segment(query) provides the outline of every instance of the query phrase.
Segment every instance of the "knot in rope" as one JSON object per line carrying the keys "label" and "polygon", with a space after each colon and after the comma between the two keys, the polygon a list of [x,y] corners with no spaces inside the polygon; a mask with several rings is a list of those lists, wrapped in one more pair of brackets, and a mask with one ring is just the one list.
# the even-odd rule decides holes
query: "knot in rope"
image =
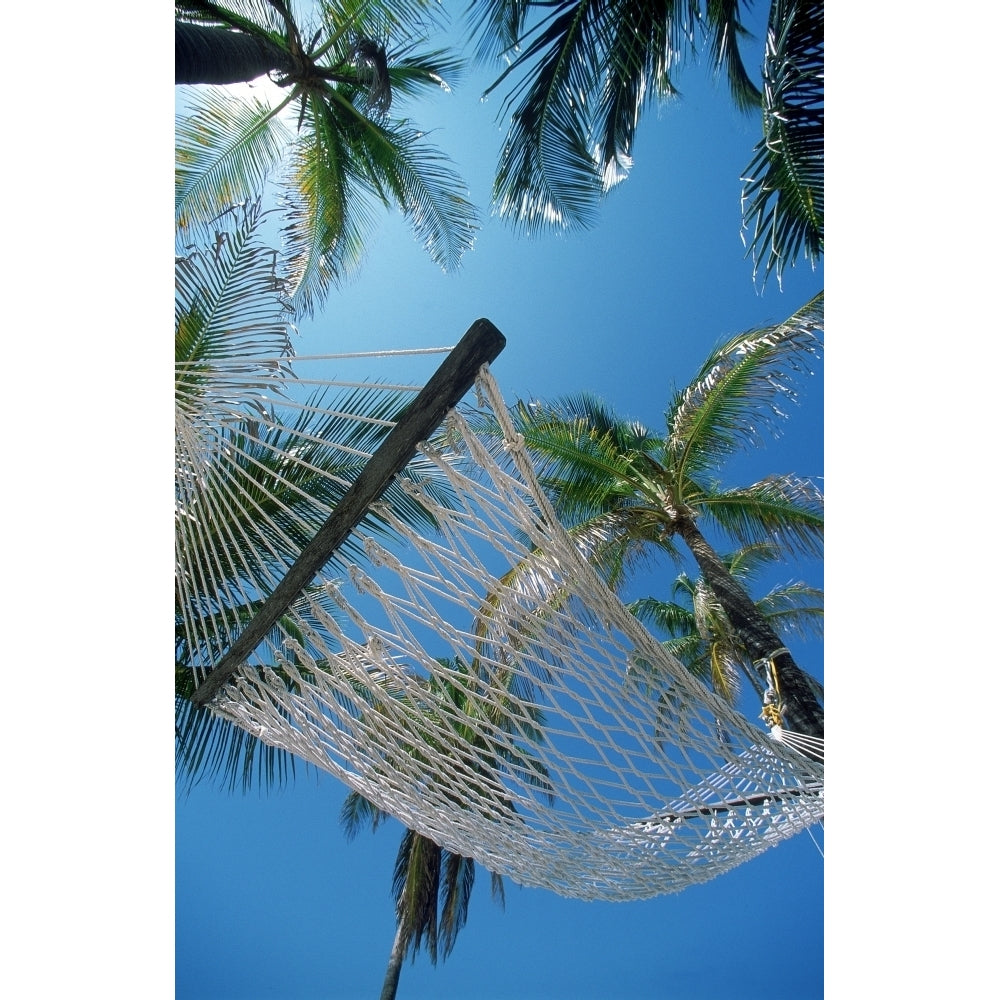
{"label": "knot in rope", "polygon": [[504,440],[502,447],[504,452],[519,452],[523,451],[525,443],[524,435],[520,433],[514,433]]}

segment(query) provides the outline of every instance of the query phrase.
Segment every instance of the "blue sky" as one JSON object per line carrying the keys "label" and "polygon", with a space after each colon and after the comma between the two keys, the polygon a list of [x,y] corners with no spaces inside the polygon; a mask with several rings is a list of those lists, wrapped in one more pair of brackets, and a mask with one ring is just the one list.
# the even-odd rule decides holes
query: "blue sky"
{"label": "blue sky", "polygon": [[[156,667],[171,641],[173,463],[172,12],[167,5],[129,5],[118,23],[141,44],[115,46],[108,61],[108,24],[89,8],[64,6],[44,33],[44,74],[32,43],[12,47],[10,79],[28,83],[6,107],[16,154],[5,159],[5,327],[14,350],[6,384],[12,429],[7,441],[8,687],[5,835],[5,993],[18,996],[172,997],[177,951],[218,980],[253,979],[261,996],[289,995],[256,974],[285,962],[284,975],[320,979],[323,991],[361,975],[358,996],[374,995],[391,938],[388,868],[396,847],[391,831],[345,846],[328,813],[304,828],[295,810],[309,807],[310,783],[262,801],[204,794],[211,815],[174,801],[171,674]],[[986,820],[996,698],[990,626],[996,607],[987,575],[998,550],[968,483],[987,488],[994,441],[994,175],[992,81],[998,12],[978,4],[967,21],[903,15],[891,5],[835,4],[827,12],[827,348],[824,362],[828,715],[835,752],[828,766],[825,969],[828,996],[985,995],[994,976],[987,838],[966,833]],[[593,981],[647,971],[681,1000],[689,954],[699,982],[720,982],[719,996],[742,996],[780,978],[799,952],[799,928],[819,943],[818,909],[801,919],[795,884],[818,907],[817,894],[801,879],[816,850],[802,837],[705,886],[657,901],[603,908],[512,888],[502,915],[480,884],[456,952],[443,967],[407,966],[400,989],[461,997],[450,978],[471,963],[477,982],[494,983],[519,951],[537,967]],[[539,302],[510,294],[509,272],[531,260],[572,273],[563,241],[516,245],[516,263],[469,257],[462,278],[436,284],[400,324],[385,320],[390,343],[418,317],[433,340],[483,314],[494,317],[511,342],[495,368],[506,391],[547,391],[558,338],[588,370],[586,382],[616,402],[644,384],[652,422],[662,405],[649,387],[690,373],[660,346],[626,371],[592,328],[540,322],[572,312],[588,281],[568,282]],[[610,240],[617,211],[663,231],[656,248],[665,282],[660,321],[708,338],[783,314],[796,295],[753,295],[735,245],[737,187],[670,189],[677,170],[648,155],[652,117],[640,132],[634,177],[614,195],[584,246]],[[393,280],[429,273],[417,250],[385,236],[373,249],[368,270],[391,255]],[[337,878],[314,878],[287,859],[307,835],[335,861]],[[643,175],[688,223],[675,233],[633,192]],[[38,11],[10,8],[10,37],[39,39]],[[288,816],[283,841],[254,829],[239,811]],[[325,329],[331,335],[374,329],[348,313],[349,290]],[[631,296],[590,299],[621,310],[645,289],[630,279]],[[693,199],[730,214],[707,226]],[[468,309],[455,290],[462,281],[479,289]],[[690,157],[688,174],[703,168],[710,141]],[[713,936],[720,942],[709,958],[691,949]],[[622,951],[604,946],[619,928],[629,940]],[[700,91],[689,73],[683,82],[689,107]],[[636,222],[614,250],[635,246]],[[307,882],[308,907],[289,887]],[[820,404],[811,386],[800,413]],[[539,906],[525,918],[517,899]],[[771,864],[795,880],[773,880]]]}
{"label": "blue sky", "polygon": [[[800,263],[783,281],[755,287],[740,238],[740,174],[752,155],[760,123],[733,111],[724,89],[692,66],[679,77],[683,98],[647,115],[638,131],[632,176],[610,194],[594,230],[570,236],[516,238],[504,224],[487,216],[475,247],[457,274],[445,276],[422,252],[398,217],[387,216],[358,278],[333,296],[320,316],[299,325],[298,353],[454,344],[479,315],[492,319],[509,341],[492,369],[507,399],[591,391],[628,416],[658,428],[672,386],[687,383],[718,339],[788,316],[823,287],[823,271]],[[809,1000],[823,995],[823,859],[807,833],[710,883],[659,899],[629,904],[584,903],[509,884],[505,911],[490,900],[488,876],[480,869],[468,921],[451,956],[435,968],[423,954],[402,970],[399,1000],[448,996],[468,1000],[655,997],[717,1000],[738,983],[739,996]],[[337,821],[346,788],[330,776],[310,774],[281,792],[245,797],[202,786],[176,804],[176,976],[178,999],[357,998],[377,996],[393,936],[391,873],[401,829],[397,824],[347,843]],[[494,120],[500,102],[478,100],[488,76],[480,73],[411,112],[455,162],[477,203],[486,208],[500,134]],[[800,385],[801,405],[791,410],[781,438],[730,466],[731,482],[788,472],[823,480],[823,370],[820,364]],[[781,568],[774,582],[799,579],[823,587],[821,563]],[[822,643],[795,646],[801,664],[822,678]],[[664,564],[662,582],[675,574]]]}

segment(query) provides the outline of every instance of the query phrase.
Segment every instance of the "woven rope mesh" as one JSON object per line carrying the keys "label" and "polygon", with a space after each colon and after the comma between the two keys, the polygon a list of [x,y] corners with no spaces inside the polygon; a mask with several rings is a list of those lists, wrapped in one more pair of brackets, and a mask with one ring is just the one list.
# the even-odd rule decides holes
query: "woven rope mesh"
{"label": "woven rope mesh", "polygon": [[[434,447],[426,446],[209,706],[248,732],[328,772],[415,831],[520,883],[579,898],[622,900],[650,897],[708,880],[822,819],[823,768],[719,700],[672,657],[605,586],[554,516],[534,475],[529,457],[510,429],[500,389],[485,366],[478,381],[478,404],[507,428],[505,447],[491,450],[473,432],[461,409],[452,411]],[[178,405],[178,582],[182,662],[200,677],[216,662],[336,503],[348,480],[316,461],[337,421],[352,419],[335,406],[314,398],[308,410],[271,411],[266,380],[246,380],[240,392],[200,394],[197,406]],[[373,438],[361,429],[353,437],[341,428],[338,439],[359,451],[344,467],[360,463]],[[274,375],[280,405],[289,403],[292,381],[287,370]],[[264,500],[260,486],[281,481],[280,502]],[[267,466],[267,476],[239,477],[256,460]],[[435,522],[412,515],[417,503]],[[328,477],[328,489],[318,489],[314,477]]]}

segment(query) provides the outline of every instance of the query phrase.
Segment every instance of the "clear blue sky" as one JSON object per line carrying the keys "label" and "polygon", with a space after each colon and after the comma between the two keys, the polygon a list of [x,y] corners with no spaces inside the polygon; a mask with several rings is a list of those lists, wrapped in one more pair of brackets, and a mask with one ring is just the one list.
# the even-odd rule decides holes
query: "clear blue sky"
{"label": "clear blue sky", "polygon": [[[517,239],[499,220],[489,219],[458,275],[444,275],[419,249],[399,217],[387,217],[358,280],[334,295],[320,317],[300,325],[300,353],[453,344],[479,315],[493,320],[509,343],[492,368],[507,398],[548,397],[586,390],[602,396],[620,412],[659,428],[672,384],[686,384],[717,340],[756,325],[784,319],[823,287],[823,274],[800,264],[783,281],[755,289],[740,238],[740,176],[759,132],[759,120],[733,112],[724,89],[693,66],[680,77],[683,98],[647,115],[639,131],[632,176],[608,198],[596,229],[580,235]],[[811,1000],[823,995],[823,860],[807,833],[705,885],[647,902],[624,904],[584,903],[509,884],[505,911],[491,901],[488,876],[480,870],[467,924],[448,960],[433,967],[423,953],[402,971],[399,1000],[446,997],[458,1000],[548,1000],[642,998]],[[346,788],[336,780],[312,773],[281,792],[246,797],[203,786],[176,805],[176,984],[180,1000],[374,998],[379,990],[395,926],[389,883],[401,829],[397,824],[347,843],[337,822]],[[480,102],[484,74],[410,112],[459,166],[477,204],[486,207],[500,134],[493,120],[500,101]],[[823,374],[802,381],[800,406],[792,409],[781,439],[732,465],[732,483],[788,471],[819,480],[823,477]],[[822,587],[822,564],[782,568],[775,583],[801,578]],[[793,649],[802,664],[822,678],[822,644],[814,642]]]}

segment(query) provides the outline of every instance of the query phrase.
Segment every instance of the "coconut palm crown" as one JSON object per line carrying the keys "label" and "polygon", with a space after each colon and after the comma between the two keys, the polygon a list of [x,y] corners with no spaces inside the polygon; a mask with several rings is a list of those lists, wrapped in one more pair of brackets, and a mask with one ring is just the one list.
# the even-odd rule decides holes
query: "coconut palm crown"
{"label": "coconut palm crown", "polygon": [[[702,576],[694,577],[682,572],[674,583],[670,601],[650,596],[629,603],[629,610],[648,626],[670,636],[663,642],[666,649],[731,705],[736,705],[743,677],[749,682],[759,699],[763,699],[765,692],[747,651],[729,621],[724,608]],[[802,582],[790,582],[772,588],[755,602],[757,609],[778,634],[806,638],[822,636],[823,596],[821,591]],[[759,543],[719,556],[730,574],[748,590],[763,568],[780,558],[780,548],[772,543]],[[821,698],[821,687],[817,684],[816,695]]]}
{"label": "coconut palm crown", "polygon": [[283,211],[282,241],[292,303],[300,316],[313,314],[329,292],[355,272],[370,241],[379,208],[396,205],[408,220],[419,243],[444,270],[454,269],[473,243],[479,220],[462,181],[441,151],[425,142],[422,128],[395,113],[401,100],[422,92],[441,92],[460,70],[462,61],[441,51],[422,51],[419,31],[433,5],[424,0],[388,4],[363,0],[321,0],[314,7],[315,25],[296,15],[292,0],[176,0],[176,82],[197,85],[252,81],[265,74],[286,93],[274,102],[259,96],[244,99],[216,86],[195,86],[176,124],[176,222],[183,239],[213,238],[216,218],[232,206],[257,198],[268,180],[276,181]]}
{"label": "coconut palm crown", "polygon": [[[786,721],[790,729],[812,736],[823,736],[822,712],[809,683],[777,635],[701,531],[707,525],[744,545],[772,543],[786,552],[818,557],[822,550],[823,522],[822,495],[813,483],[794,475],[774,475],[745,486],[723,488],[716,478],[725,461],[776,429],[785,415],[779,404],[794,397],[792,375],[805,371],[821,347],[817,332],[822,327],[823,297],[822,293],[783,323],[743,333],[716,347],[689,385],[674,392],[667,407],[665,435],[655,435],[639,422],[622,419],[591,394],[579,394],[551,402],[519,402],[510,409],[515,428],[522,436],[557,515],[608,582],[616,587],[658,551],[679,558],[678,540],[689,550],[752,660],[762,665],[774,656],[786,707]],[[480,418],[479,431],[494,438],[496,454],[502,459],[502,440],[494,418]]]}

